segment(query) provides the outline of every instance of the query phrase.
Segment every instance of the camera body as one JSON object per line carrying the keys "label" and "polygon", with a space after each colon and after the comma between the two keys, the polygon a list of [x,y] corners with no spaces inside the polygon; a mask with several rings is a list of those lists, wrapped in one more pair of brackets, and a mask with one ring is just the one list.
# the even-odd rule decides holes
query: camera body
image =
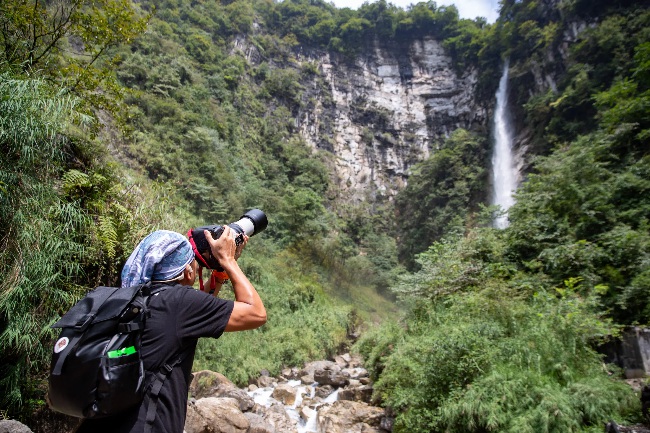
{"label": "camera body", "polygon": [[[203,266],[213,270],[222,271],[223,269],[219,264],[212,254],[209,243],[204,234],[204,230],[209,231],[214,239],[220,238],[224,230],[224,226],[220,225],[210,225],[191,229],[188,234],[195,253],[196,258]],[[245,213],[238,221],[228,224],[233,233],[236,245],[239,245],[244,242],[244,234],[250,237],[264,230],[268,224],[268,220],[264,212],[258,209],[252,209]]]}

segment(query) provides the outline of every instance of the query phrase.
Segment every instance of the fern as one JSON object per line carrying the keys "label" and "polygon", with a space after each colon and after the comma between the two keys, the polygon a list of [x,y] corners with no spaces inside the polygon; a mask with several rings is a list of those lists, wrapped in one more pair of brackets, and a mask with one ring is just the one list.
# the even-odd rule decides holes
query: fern
{"label": "fern", "polygon": [[72,193],[78,189],[82,189],[87,188],[91,186],[90,177],[86,174],[78,170],[73,169],[68,171],[63,175],[62,180],[63,182],[62,187],[64,191],[68,194]]}
{"label": "fern", "polygon": [[116,248],[119,244],[118,235],[115,223],[111,217],[107,215],[101,215],[97,218],[99,222],[98,227],[98,238],[101,240],[109,258],[115,258]]}

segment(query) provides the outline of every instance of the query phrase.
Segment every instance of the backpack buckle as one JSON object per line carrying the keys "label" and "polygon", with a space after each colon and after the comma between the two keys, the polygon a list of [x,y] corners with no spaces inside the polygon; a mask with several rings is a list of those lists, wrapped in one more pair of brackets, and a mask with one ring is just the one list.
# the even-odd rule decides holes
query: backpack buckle
{"label": "backpack buckle", "polygon": [[89,313],[81,318],[75,325],[75,330],[81,331],[82,332],[91,324],[95,317],[95,315]]}
{"label": "backpack buckle", "polygon": [[161,371],[166,375],[170,374],[173,370],[173,367],[166,363],[161,366]]}

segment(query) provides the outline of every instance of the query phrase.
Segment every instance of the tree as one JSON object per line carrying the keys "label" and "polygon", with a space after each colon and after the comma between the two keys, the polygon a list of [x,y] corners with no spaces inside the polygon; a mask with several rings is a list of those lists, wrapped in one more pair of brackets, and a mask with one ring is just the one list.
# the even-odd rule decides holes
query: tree
{"label": "tree", "polygon": [[466,130],[459,129],[455,131],[442,147],[427,160],[415,166],[406,188],[399,192],[396,201],[396,207],[399,211],[400,225],[400,237],[399,248],[400,258],[407,262],[407,266],[413,266],[414,255],[423,252],[433,242],[440,239],[454,225],[465,219],[484,197],[486,181],[486,153],[480,139]]}
{"label": "tree", "polygon": [[16,73],[44,76],[59,81],[65,92],[76,93],[95,106],[108,104],[110,99],[97,93],[97,89],[103,85],[105,92],[111,90],[113,94],[118,92],[117,86],[112,86],[111,68],[98,66],[98,61],[110,48],[122,43],[128,43],[145,28],[149,16],[144,14],[129,0],[65,0],[54,2],[39,0],[5,0],[0,5],[0,63]]}

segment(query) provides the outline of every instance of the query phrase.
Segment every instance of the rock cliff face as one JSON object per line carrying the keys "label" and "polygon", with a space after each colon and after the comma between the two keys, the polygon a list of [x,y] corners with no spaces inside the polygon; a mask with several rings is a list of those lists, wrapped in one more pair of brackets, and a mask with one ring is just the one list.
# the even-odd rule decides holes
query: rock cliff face
{"label": "rock cliff face", "polygon": [[[278,67],[314,70],[312,75],[301,77],[302,93],[300,107],[294,113],[296,127],[307,143],[314,148],[329,152],[339,200],[345,202],[375,201],[392,198],[408,181],[409,171],[414,164],[428,157],[452,131],[462,127],[487,136],[492,128],[492,119],[496,98],[477,98],[478,71],[471,68],[459,72],[439,41],[430,37],[401,43],[370,44],[352,60],[330,52],[300,51],[295,57],[281,61]],[[527,58],[511,62],[510,69],[508,105],[512,121],[514,147],[522,173],[527,171],[527,154],[543,153],[546,149],[534,147],[534,131],[526,122],[524,105],[532,95],[556,91],[557,84],[566,71],[570,47],[589,24],[584,22],[572,22],[565,25],[561,41]],[[263,60],[256,47],[242,36],[234,41],[232,49],[239,52],[253,65]],[[556,0],[548,0],[552,10]],[[495,76],[494,91],[500,77]]]}
{"label": "rock cliff face", "polygon": [[305,95],[308,102],[299,115],[297,123],[303,137],[314,148],[327,150],[333,154],[334,171],[338,179],[342,199],[349,201],[374,200],[381,196],[389,198],[405,185],[410,167],[429,156],[446,136],[459,127],[485,131],[488,127],[493,101],[476,101],[474,95],[478,74],[473,70],[464,71],[461,76],[454,70],[452,61],[438,41],[430,39],[412,41],[409,45],[375,46],[352,61],[329,54],[302,56],[301,61],[316,63],[321,79],[307,85]]}

